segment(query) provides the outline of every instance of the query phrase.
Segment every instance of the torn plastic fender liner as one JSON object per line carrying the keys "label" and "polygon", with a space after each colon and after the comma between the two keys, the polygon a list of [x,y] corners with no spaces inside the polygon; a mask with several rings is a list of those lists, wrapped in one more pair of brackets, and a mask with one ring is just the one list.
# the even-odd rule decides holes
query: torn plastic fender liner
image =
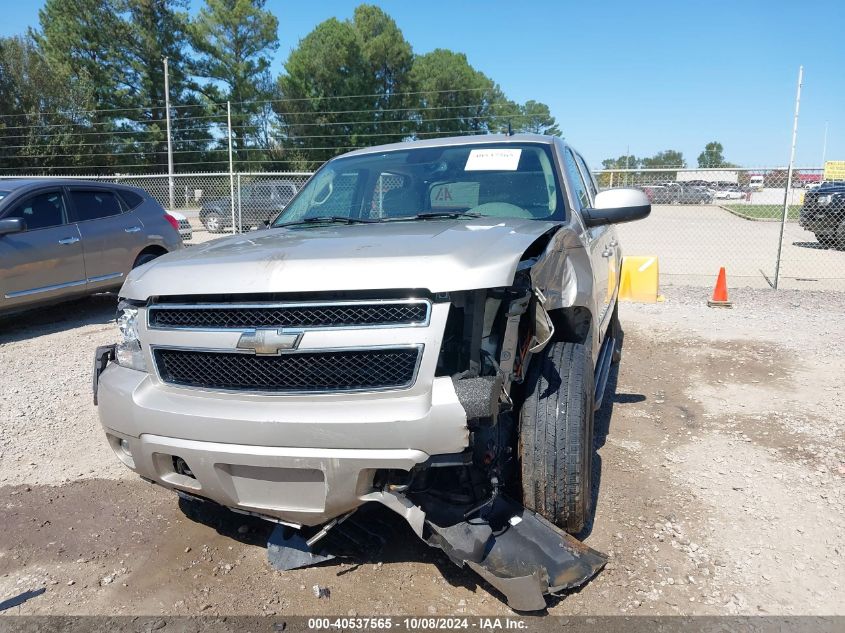
{"label": "torn plastic fender liner", "polygon": [[425,521],[431,532],[426,540],[429,545],[440,548],[459,566],[467,565],[503,594],[509,606],[515,610],[532,611],[546,608],[545,595],[558,595],[561,591],[579,586],[591,579],[607,562],[606,556],[590,548],[533,512],[506,497],[498,496],[483,519],[472,519],[446,526],[439,526],[430,519]]}

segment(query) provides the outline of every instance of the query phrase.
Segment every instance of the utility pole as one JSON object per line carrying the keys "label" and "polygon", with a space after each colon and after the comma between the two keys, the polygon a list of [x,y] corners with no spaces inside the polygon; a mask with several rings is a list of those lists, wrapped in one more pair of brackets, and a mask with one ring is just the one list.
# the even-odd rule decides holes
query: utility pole
{"label": "utility pole", "polygon": [[774,290],[778,289],[780,273],[784,231],[788,213],[788,204],[791,191],[791,187],[795,156],[801,91],[803,80],[803,64],[799,69],[798,82],[795,105],[792,135],[792,140],[786,187],[784,195],[783,212],[781,222],[780,232],[774,284]]}
{"label": "utility pole", "polygon": [[169,86],[169,76],[168,59],[165,55],[163,59],[164,69],[165,93],[166,125],[167,141],[168,163],[168,183],[169,205],[172,210],[175,205],[174,172],[170,113]]}
{"label": "utility pole", "polygon": [[823,170],[826,160],[826,149],[827,145],[828,127],[829,122],[826,121],[825,125],[823,141],[822,160],[821,162]]}
{"label": "utility pole", "polygon": [[230,197],[231,205],[232,227],[232,233],[235,234],[239,229],[235,221],[235,208],[234,185],[233,162],[232,137],[231,110],[230,102],[227,100],[227,117],[228,139],[229,172],[230,180]]}

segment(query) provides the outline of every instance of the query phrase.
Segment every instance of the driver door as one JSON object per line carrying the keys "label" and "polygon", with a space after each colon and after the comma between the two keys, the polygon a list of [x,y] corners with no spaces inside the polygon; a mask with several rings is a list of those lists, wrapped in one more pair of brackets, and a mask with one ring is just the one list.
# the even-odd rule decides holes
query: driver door
{"label": "driver door", "polygon": [[85,291],[87,283],[81,235],[77,224],[69,221],[65,196],[60,188],[52,188],[29,195],[4,214],[4,218],[23,218],[27,225],[26,231],[0,236],[0,309],[4,309],[57,298]]}
{"label": "driver door", "polygon": [[[615,230],[611,224],[587,228],[590,257],[593,271],[596,299],[599,311],[596,317],[597,331],[604,332],[610,317],[610,307],[615,297],[619,266],[619,253]],[[565,149],[564,164],[572,192],[573,203],[579,212],[592,206],[597,189],[589,171],[580,156],[576,155],[570,148]]]}

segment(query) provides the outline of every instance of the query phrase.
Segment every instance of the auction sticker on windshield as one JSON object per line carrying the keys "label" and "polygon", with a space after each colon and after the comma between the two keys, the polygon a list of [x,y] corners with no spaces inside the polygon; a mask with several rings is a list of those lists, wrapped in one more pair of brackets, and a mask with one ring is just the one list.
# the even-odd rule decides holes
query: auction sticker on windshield
{"label": "auction sticker on windshield", "polygon": [[521,154],[521,149],[496,148],[492,149],[475,149],[471,150],[465,166],[465,171],[516,171]]}

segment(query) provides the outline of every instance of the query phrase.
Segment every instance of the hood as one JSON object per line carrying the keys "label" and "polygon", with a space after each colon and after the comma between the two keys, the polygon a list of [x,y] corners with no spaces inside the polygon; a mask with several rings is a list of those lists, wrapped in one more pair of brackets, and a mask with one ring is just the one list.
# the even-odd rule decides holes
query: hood
{"label": "hood", "polygon": [[170,253],[132,271],[123,286],[120,296],[140,300],[159,295],[295,292],[414,288],[438,292],[505,286],[512,282],[518,262],[529,245],[558,223],[520,219],[480,218],[455,220],[448,219],[352,225],[306,226],[264,230],[217,240]]}

